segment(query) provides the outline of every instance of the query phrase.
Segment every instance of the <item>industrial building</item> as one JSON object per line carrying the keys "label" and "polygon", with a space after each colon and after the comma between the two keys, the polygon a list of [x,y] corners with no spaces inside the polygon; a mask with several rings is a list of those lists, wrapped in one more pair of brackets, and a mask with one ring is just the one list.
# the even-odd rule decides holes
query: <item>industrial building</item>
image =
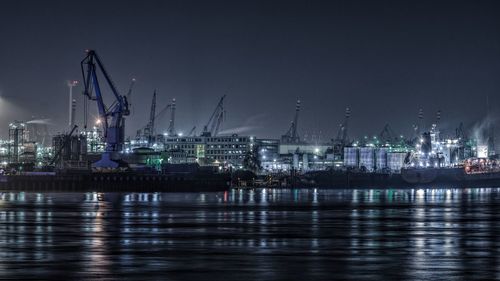
{"label": "industrial building", "polygon": [[237,167],[241,166],[244,158],[254,144],[254,137],[248,136],[241,136],[234,134],[236,135],[224,136],[208,136],[186,137],[165,137],[164,142],[164,149],[167,151],[171,151],[180,150],[186,152],[187,158],[194,159],[203,163],[210,164],[215,162],[222,163]]}

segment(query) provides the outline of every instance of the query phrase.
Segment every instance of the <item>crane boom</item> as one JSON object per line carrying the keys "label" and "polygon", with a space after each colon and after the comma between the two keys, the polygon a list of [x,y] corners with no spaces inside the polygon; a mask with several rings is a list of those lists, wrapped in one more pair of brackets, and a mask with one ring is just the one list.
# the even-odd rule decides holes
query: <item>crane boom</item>
{"label": "crane boom", "polygon": [[196,126],[193,126],[193,127],[190,131],[187,136],[194,136],[195,134]]}

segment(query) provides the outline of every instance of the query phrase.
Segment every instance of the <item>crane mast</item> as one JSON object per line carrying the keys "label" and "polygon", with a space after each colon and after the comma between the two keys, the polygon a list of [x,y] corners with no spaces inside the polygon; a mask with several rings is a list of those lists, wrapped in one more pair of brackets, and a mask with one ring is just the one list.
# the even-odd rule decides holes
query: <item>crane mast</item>
{"label": "crane mast", "polygon": [[156,104],[156,89],[153,94],[151,106],[150,111],[150,115],[148,123],[145,128],[144,130],[144,134],[148,141],[151,142],[155,134],[155,124]]}
{"label": "crane mast", "polygon": [[[105,151],[102,155],[100,160],[92,164],[92,167],[99,168],[115,168],[119,167],[119,152],[122,150],[124,141],[125,116],[129,115],[128,101],[126,96],[120,95],[99,57],[94,50],[88,50],[86,56],[81,62],[81,68],[84,84],[84,90],[83,94],[90,100],[96,101],[99,115],[99,119],[102,126],[106,143]],[[99,70],[112,93],[114,101],[109,107],[104,103],[103,94],[97,75]]]}
{"label": "crane mast", "polygon": [[340,124],[339,130],[337,135],[337,139],[343,146],[347,143],[348,131],[348,121],[350,117],[351,112],[349,107],[347,107],[345,111],[345,115],[344,120],[342,124]]}
{"label": "crane mast", "polygon": [[293,139],[293,140],[297,140],[294,142],[299,142],[299,138],[297,130],[299,113],[300,112],[300,108],[301,104],[299,99],[298,98],[296,105],[296,110],[293,123],[291,135]]}
{"label": "crane mast", "polygon": [[298,125],[298,121],[301,104],[300,100],[298,99],[297,98],[295,113],[293,121],[292,121],[289,129],[286,134],[282,136],[282,142],[287,143],[299,143],[300,139],[298,135],[298,131],[297,129]]}

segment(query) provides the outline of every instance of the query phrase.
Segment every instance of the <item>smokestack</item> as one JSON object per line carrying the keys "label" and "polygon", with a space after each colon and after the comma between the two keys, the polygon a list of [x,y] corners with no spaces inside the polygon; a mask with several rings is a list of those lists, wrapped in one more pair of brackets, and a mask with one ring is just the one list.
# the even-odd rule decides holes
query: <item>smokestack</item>
{"label": "smokestack", "polygon": [[418,133],[419,137],[424,131],[423,116],[423,110],[421,107],[419,110],[418,116],[419,120],[418,127]]}
{"label": "smokestack", "polygon": [[73,99],[72,101],[70,115],[70,128],[73,128],[75,124],[75,120],[76,106],[76,99]]}
{"label": "smokestack", "polygon": [[69,124],[68,122],[70,129],[73,128],[74,124],[74,118],[75,120],[74,114],[75,116],[76,101],[77,100],[73,99],[73,87],[77,85],[78,83],[78,81],[74,80],[72,81],[68,81],[67,86],[68,84],[69,90],[69,120],[68,118]]}

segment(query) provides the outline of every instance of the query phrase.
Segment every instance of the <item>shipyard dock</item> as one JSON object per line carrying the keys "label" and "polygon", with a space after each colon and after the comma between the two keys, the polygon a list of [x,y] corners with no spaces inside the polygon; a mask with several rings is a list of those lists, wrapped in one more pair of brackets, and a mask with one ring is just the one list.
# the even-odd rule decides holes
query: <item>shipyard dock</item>
{"label": "shipyard dock", "polygon": [[229,189],[230,183],[230,177],[224,174],[210,175],[170,175],[148,174],[120,173],[87,173],[83,174],[64,174],[24,175],[0,175],[0,191],[27,191],[42,192],[46,191],[77,192],[87,191],[100,192],[120,192],[124,191],[129,192],[205,192],[224,191]]}

